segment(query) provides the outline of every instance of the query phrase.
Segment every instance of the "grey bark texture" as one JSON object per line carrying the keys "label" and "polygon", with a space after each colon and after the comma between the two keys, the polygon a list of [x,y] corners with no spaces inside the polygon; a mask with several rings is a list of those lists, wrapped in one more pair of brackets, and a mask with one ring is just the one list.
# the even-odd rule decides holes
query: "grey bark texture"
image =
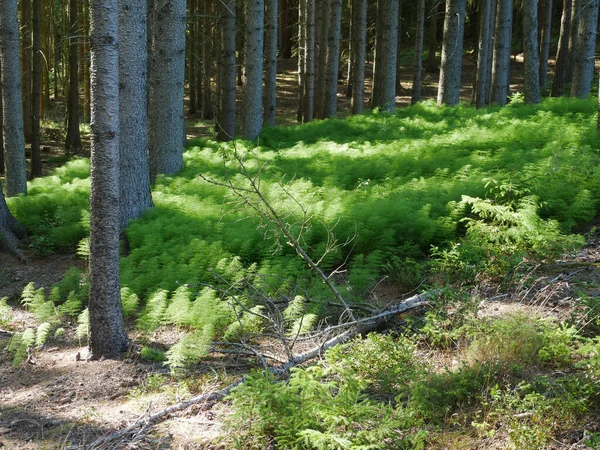
{"label": "grey bark texture", "polygon": [[246,0],[245,5],[245,20],[244,59],[245,69],[244,73],[243,100],[242,106],[243,110],[243,137],[247,139],[256,139],[262,129],[262,91],[264,40],[264,0]]}
{"label": "grey bark texture", "polygon": [[263,112],[264,116],[263,121],[264,126],[275,126],[276,100],[276,83],[277,61],[278,39],[278,0],[266,0],[265,9],[265,78],[264,97]]}
{"label": "grey bark texture", "polygon": [[89,297],[89,349],[93,359],[116,356],[128,348],[128,339],[124,329],[120,292],[119,239],[119,92],[118,57],[118,0],[91,0],[91,18],[90,41],[91,63],[91,171],[90,216]]}
{"label": "grey bark texture", "polygon": [[538,46],[538,9],[537,0],[524,0],[523,5],[523,42],[524,64],[524,91],[525,103],[532,104],[540,103],[539,59]]}
{"label": "grey bark texture", "polygon": [[188,111],[190,115],[195,115],[197,110],[196,75],[197,67],[197,59],[195,53],[196,41],[198,40],[196,18],[197,13],[196,8],[196,0],[188,0],[188,10],[191,17],[187,29],[186,42],[187,62],[187,80],[189,88],[189,96]]}
{"label": "grey bark texture", "polygon": [[152,15],[152,37],[151,64],[148,114],[150,171],[151,181],[159,174],[174,174],[183,168],[183,146],[182,131],[185,125],[184,118],[185,41],[186,27],[186,0],[154,0]]}
{"label": "grey bark texture", "polygon": [[422,64],[425,21],[425,0],[418,0],[417,11],[417,27],[415,45],[415,56],[413,80],[412,89],[411,104],[414,104],[420,101],[421,95]]}
{"label": "grey bark texture", "polygon": [[540,36],[541,36],[540,49],[539,72],[539,77],[540,85],[542,88],[546,87],[548,80],[548,62],[550,49],[552,16],[552,10],[553,4],[552,0],[544,0],[543,19]]}
{"label": "grey bark texture", "polygon": [[479,42],[477,60],[475,92],[475,104],[478,109],[485,106],[488,101],[489,95],[489,88],[491,71],[490,68],[490,60],[489,55],[492,24],[491,19],[491,0],[483,0],[480,4],[481,11],[479,37]]}
{"label": "grey bark texture", "polygon": [[81,136],[79,128],[79,75],[78,71],[79,67],[78,61],[79,47],[78,43],[79,39],[78,35],[79,31],[77,8],[77,0],[70,0],[69,5],[69,85],[67,105],[67,132],[65,146],[66,152],[70,154],[76,154],[80,152],[82,147]]}
{"label": "grey bark texture", "polygon": [[337,111],[338,73],[339,65],[341,25],[342,0],[330,0],[329,29],[327,44],[327,61],[325,69],[325,85],[323,118],[336,117]]}
{"label": "grey bark texture", "polygon": [[457,105],[460,100],[462,57],[463,46],[464,26],[466,11],[466,0],[448,0],[446,3],[446,10],[444,24],[444,33],[442,49],[440,77],[438,90],[437,103],[440,105],[445,104],[451,106]]}
{"label": "grey bark texture", "polygon": [[222,0],[218,4],[220,14],[222,43],[219,70],[220,105],[217,123],[217,136],[220,141],[228,141],[235,138],[236,93],[236,43],[235,39],[236,27],[236,4],[235,0]]}
{"label": "grey bark texture", "polygon": [[22,57],[22,65],[23,105],[23,113],[24,135],[25,141],[31,143],[31,76],[32,62],[31,58],[32,54],[31,50],[32,46],[31,31],[31,0],[21,0],[21,18],[20,29],[22,40],[22,45],[21,49]]}
{"label": "grey bark texture", "polygon": [[32,17],[32,70],[31,111],[31,178],[42,176],[42,171],[40,145],[40,117],[41,95],[41,12],[41,0],[33,0]]}
{"label": "grey bark texture", "polygon": [[395,86],[396,95],[401,95],[403,92],[403,88],[401,82],[402,71],[401,60],[402,47],[401,47],[403,32],[404,32],[403,25],[402,14],[403,0],[398,0],[398,15],[396,47],[397,48],[396,57],[396,74],[395,78],[396,88]]}
{"label": "grey bark texture", "polygon": [[496,103],[503,107],[507,102],[507,92],[509,88],[510,52],[512,22],[513,0],[498,0],[496,17],[493,56],[491,103]]}
{"label": "grey bark texture", "polygon": [[596,40],[598,19],[599,0],[588,0],[582,5],[581,12],[581,19],[579,24],[577,49],[575,59],[575,63],[571,95],[580,98],[586,98],[590,93],[594,73]]}
{"label": "grey bark texture", "polygon": [[316,117],[321,119],[326,117],[324,116],[325,107],[326,75],[327,57],[327,47],[329,31],[330,4],[330,0],[322,0],[317,10],[317,18],[316,22],[318,31],[318,38],[316,42],[318,52],[318,61],[316,75],[317,75],[316,102]]}
{"label": "grey bark texture", "polygon": [[563,6],[561,18],[561,24],[557,51],[554,77],[551,88],[551,97],[559,97],[564,94],[566,73],[567,68],[568,48],[570,29],[572,6],[572,0],[563,0]]}
{"label": "grey bark texture", "polygon": [[17,19],[17,0],[0,0],[0,57],[2,93],[4,153],[5,157],[5,177],[6,189],[5,193],[8,197],[27,193],[26,177],[25,146],[24,138],[23,121],[21,70],[19,47],[19,27]]}
{"label": "grey bark texture", "polygon": [[[3,124],[3,117],[2,86],[1,77],[0,80],[0,174],[3,174],[5,172],[4,149]],[[0,73],[1,75],[2,69],[0,64]]]}
{"label": "grey bark texture", "polygon": [[298,23],[297,58],[297,82],[298,88],[297,119],[299,123],[303,122],[304,105],[305,71],[306,43],[306,4],[307,0],[299,0],[298,11]]}
{"label": "grey bark texture", "polygon": [[305,14],[305,41],[304,74],[305,72],[303,90],[304,94],[303,103],[303,122],[309,122],[313,120],[314,116],[315,77],[315,0],[305,0],[306,13]]}
{"label": "grey bark texture", "polygon": [[211,82],[213,71],[211,52],[212,44],[210,37],[212,36],[211,29],[210,15],[213,13],[210,0],[201,0],[203,7],[204,17],[202,18],[203,24],[203,32],[201,36],[202,44],[202,62],[203,60],[202,70],[203,84],[201,105],[202,107],[202,118],[205,120],[211,120],[214,116],[212,103]]}
{"label": "grey bark texture", "polygon": [[147,93],[148,82],[147,77],[147,0],[118,0],[119,6],[119,107],[120,129],[119,151],[120,185],[120,230],[124,230],[129,221],[139,217],[146,210],[152,207],[148,152]]}
{"label": "grey bark texture", "polygon": [[16,220],[7,207],[2,188],[2,184],[0,181],[0,250],[4,250],[14,254],[22,259],[22,256],[17,247],[23,234],[23,229]]}
{"label": "grey bark texture", "polygon": [[567,67],[565,79],[565,83],[568,84],[572,82],[573,78],[576,53],[577,53],[579,24],[581,19],[581,11],[583,0],[572,0],[570,29],[567,62]]}
{"label": "grey bark texture", "polygon": [[367,2],[366,0],[352,0],[352,65],[353,69],[352,80],[352,95],[351,102],[352,114],[359,114],[363,112],[364,106],[364,93],[365,71],[366,49]]}
{"label": "grey bark texture", "polygon": [[378,0],[378,21],[377,25],[378,35],[381,31],[380,37],[377,41],[377,59],[376,70],[374,76],[374,82],[377,87],[377,91],[373,98],[372,106],[393,113],[395,109],[396,77],[398,22],[398,0]]}

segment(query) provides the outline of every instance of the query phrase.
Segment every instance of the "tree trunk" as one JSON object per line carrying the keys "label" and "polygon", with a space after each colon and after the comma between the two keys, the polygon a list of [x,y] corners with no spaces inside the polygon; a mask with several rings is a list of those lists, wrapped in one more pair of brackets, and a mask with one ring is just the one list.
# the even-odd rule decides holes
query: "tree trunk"
{"label": "tree trunk", "polygon": [[464,24],[466,12],[466,0],[448,0],[446,4],[446,11],[444,23],[444,35],[443,39],[442,52],[440,76],[437,101],[439,105],[445,104],[451,106],[457,105],[460,100],[462,57],[463,46]]}
{"label": "tree trunk", "polygon": [[190,115],[195,115],[197,110],[196,93],[196,86],[195,82],[196,78],[197,62],[195,51],[195,43],[197,38],[196,15],[196,0],[188,0],[188,9],[191,17],[188,24],[188,31],[186,36],[187,40],[186,46],[187,58],[187,78],[189,90],[189,96],[188,111]]}
{"label": "tree trunk", "polygon": [[316,104],[316,117],[320,119],[325,118],[324,112],[325,110],[326,74],[327,58],[327,46],[329,31],[330,4],[330,0],[322,0],[319,10],[320,24],[320,29],[319,34],[320,38],[317,44],[319,48],[318,71],[317,83]]}
{"label": "tree trunk", "polygon": [[581,19],[579,25],[577,50],[576,53],[571,96],[581,98],[585,98],[590,94],[595,64],[595,53],[598,18],[599,0],[588,0],[582,5],[581,12]]}
{"label": "tree trunk", "polygon": [[213,119],[214,115],[212,103],[211,82],[213,71],[213,67],[211,53],[212,43],[210,37],[213,33],[210,33],[211,27],[210,16],[213,11],[211,3],[211,0],[201,0],[204,6],[203,13],[204,11],[203,25],[204,31],[202,35],[202,40],[203,82],[202,99],[201,103],[202,107],[202,119],[207,120]]}
{"label": "tree trunk", "polygon": [[306,0],[306,12],[305,16],[306,22],[304,69],[304,83],[303,90],[304,94],[303,107],[303,121],[306,123],[312,121],[314,116],[315,67],[315,0]]}
{"label": "tree trunk", "polygon": [[293,30],[292,26],[293,22],[293,0],[281,0],[280,17],[281,22],[280,31],[280,54],[282,58],[287,59],[292,58],[292,48]]}
{"label": "tree trunk", "polygon": [[31,28],[31,0],[21,0],[21,27],[22,45],[21,49],[22,57],[22,64],[23,114],[24,136],[26,142],[31,143],[31,62],[32,51]]}
{"label": "tree trunk", "polygon": [[510,48],[512,24],[512,15],[513,5],[512,0],[498,0],[497,7],[493,56],[491,102],[504,106],[507,102],[507,92],[509,88],[510,52]]}
{"label": "tree trunk", "polygon": [[[4,174],[5,170],[4,151],[3,123],[3,112],[2,89],[2,83],[0,78],[0,174]],[[0,75],[2,71],[1,64],[0,65]]]}
{"label": "tree trunk", "polygon": [[570,29],[567,62],[567,67],[565,79],[565,84],[570,84],[573,80],[574,69],[578,43],[578,33],[581,16],[582,0],[572,0],[571,15]]}
{"label": "tree trunk", "polygon": [[26,180],[25,146],[23,131],[23,112],[20,57],[19,48],[19,28],[17,18],[17,2],[13,0],[0,0],[0,57],[2,91],[3,119],[3,132],[5,156],[5,171],[6,195],[10,197],[26,193],[27,189]]}
{"label": "tree trunk", "polygon": [[432,6],[429,12],[429,21],[428,40],[427,39],[428,46],[428,58],[426,67],[426,71],[432,73],[437,72],[438,68],[437,63],[436,53],[437,45],[437,40],[438,4],[437,0],[432,0]]}
{"label": "tree trunk", "polygon": [[484,107],[488,100],[488,87],[490,82],[489,77],[490,73],[489,66],[489,56],[491,33],[491,5],[491,0],[482,0],[480,5],[481,11],[481,23],[479,31],[479,47],[477,58],[477,66],[475,92],[474,98],[476,107],[479,108]]}
{"label": "tree trunk", "polygon": [[372,106],[393,113],[395,109],[396,77],[398,22],[398,0],[378,0],[377,28],[379,37],[377,43],[376,56],[377,54],[376,71],[374,77],[374,84],[377,88],[374,94],[373,99]]}
{"label": "tree trunk", "polygon": [[414,71],[412,89],[411,104],[414,104],[420,101],[421,95],[422,62],[423,52],[424,31],[425,17],[425,0],[418,0],[417,15],[417,25],[415,49],[415,56]]}
{"label": "tree trunk", "polygon": [[236,47],[235,37],[236,23],[235,8],[236,4],[235,0],[223,0],[218,3],[220,10],[222,36],[221,49],[221,60],[219,66],[220,74],[219,79],[220,101],[219,115],[217,123],[218,132],[216,137],[221,141],[228,141],[235,138],[236,92]]}
{"label": "tree trunk", "polygon": [[245,27],[244,54],[245,74],[243,94],[243,137],[246,139],[256,139],[262,129],[262,87],[263,65],[264,41],[264,0],[246,0],[245,5]]}
{"label": "tree trunk", "polygon": [[0,182],[0,250],[5,250],[21,258],[23,258],[18,249],[20,239],[23,235],[23,229],[9,211],[3,193],[1,180]]}
{"label": "tree trunk", "polygon": [[366,49],[367,4],[367,0],[353,0],[352,7],[352,65],[353,69],[352,82],[353,85],[351,102],[352,114],[361,114],[364,108],[364,91],[365,71]]}
{"label": "tree trunk", "polygon": [[559,97],[564,94],[566,73],[567,68],[568,48],[570,29],[572,0],[563,0],[563,6],[559,39],[556,59],[556,63],[554,76],[551,89],[551,97]]}
{"label": "tree trunk", "polygon": [[148,151],[147,96],[148,81],[147,76],[147,0],[119,0],[119,98],[120,138],[119,142],[120,198],[120,231],[124,230],[130,220],[140,217],[143,212],[152,206],[151,189],[150,185]]}
{"label": "tree trunk", "polygon": [[90,92],[89,51],[89,7],[88,0],[83,0],[83,6],[84,12],[82,20],[82,25],[84,37],[82,46],[84,59],[82,75],[83,77],[83,119],[84,123],[90,123]]}
{"label": "tree trunk", "polygon": [[91,171],[90,216],[89,301],[89,347],[92,358],[113,357],[125,351],[128,346],[128,339],[124,329],[120,295],[119,252],[119,126],[118,5],[117,0],[91,0],[91,29],[90,33],[92,101],[91,110]]}
{"label": "tree trunk", "polygon": [[523,42],[524,64],[525,75],[524,76],[524,92],[525,102],[535,104],[540,103],[539,57],[538,48],[538,13],[537,0],[524,0],[523,7]]}
{"label": "tree trunk", "polygon": [[544,6],[543,11],[544,13],[541,34],[540,50],[539,71],[540,88],[545,88],[548,82],[548,63],[550,47],[551,35],[552,11],[552,0],[544,0]]}
{"label": "tree trunk", "polygon": [[306,5],[307,0],[299,0],[298,15],[297,62],[297,83],[298,89],[297,96],[298,100],[297,105],[297,122],[302,123],[303,121],[305,88],[305,84],[304,80],[305,76],[306,39],[306,14],[307,10]]}
{"label": "tree trunk", "polygon": [[79,115],[78,70],[79,34],[79,30],[77,10],[77,0],[69,0],[69,36],[68,40],[69,46],[69,86],[67,106],[67,133],[65,145],[66,152],[69,154],[78,154],[81,150],[81,137],[79,127]]}
{"label": "tree trunk", "polygon": [[327,60],[325,70],[325,83],[324,104],[323,117],[335,117],[337,113],[337,102],[338,78],[341,26],[341,22],[342,0],[330,0],[330,12],[329,17],[330,21],[327,42]]}
{"label": "tree trunk", "polygon": [[186,0],[162,0],[154,2],[154,7],[152,23],[152,57],[150,77],[150,90],[148,110],[150,174],[152,181],[159,174],[174,174],[183,168],[183,143],[182,134],[185,125],[184,118],[185,41],[186,27]]}
{"label": "tree trunk", "polygon": [[264,126],[270,127],[275,125],[276,103],[276,87],[278,36],[278,0],[266,0],[265,28],[265,80],[263,112],[264,116],[263,119]]}
{"label": "tree trunk", "polygon": [[[396,95],[402,95],[403,89],[401,82],[402,71],[401,60],[402,47],[401,47],[403,28],[402,12],[403,2],[402,0],[398,0],[398,16],[397,37],[396,46],[397,50],[396,55],[396,72],[395,81],[396,85],[395,90]],[[421,48],[423,47],[421,44]]]}
{"label": "tree trunk", "polygon": [[32,30],[33,32],[33,58],[31,108],[31,178],[42,176],[42,171],[40,145],[40,115],[41,93],[41,0],[33,0]]}

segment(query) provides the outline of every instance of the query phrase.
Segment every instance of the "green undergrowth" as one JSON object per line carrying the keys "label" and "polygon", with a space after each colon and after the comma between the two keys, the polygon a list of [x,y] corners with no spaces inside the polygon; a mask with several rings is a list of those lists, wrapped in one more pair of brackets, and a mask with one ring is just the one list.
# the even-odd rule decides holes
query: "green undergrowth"
{"label": "green undergrowth", "polygon": [[[252,278],[253,288],[243,287],[241,296],[244,307],[253,308],[261,306],[246,294],[255,288],[274,298],[301,296],[313,302],[306,314],[320,315],[330,297],[324,286],[269,222],[261,221],[245,202],[217,183],[247,185],[234,155],[240,156],[250,176],[260,176],[260,189],[294,234],[302,231],[301,244],[315,258],[326,273],[339,268],[346,274],[335,282],[348,301],[361,301],[382,276],[387,276],[408,290],[420,284],[428,274],[431,282],[473,281],[477,276],[498,277],[520,262],[544,260],[578,247],[582,239],[568,234],[589,223],[597,212],[600,184],[598,141],[595,125],[596,102],[567,99],[550,99],[537,106],[526,106],[516,101],[510,107],[477,110],[464,105],[449,109],[426,102],[389,114],[376,111],[339,120],[316,121],[305,125],[264,129],[257,144],[243,141],[223,144],[201,139],[192,141],[184,155],[185,167],[177,176],[159,176],[153,189],[154,207],[126,229],[127,245],[120,264],[125,311],[146,331],[175,319],[178,288],[185,285],[192,303],[205,296],[207,284],[218,288],[209,303],[216,313],[223,307],[224,292],[241,278]],[[8,199],[11,210],[28,229],[28,242],[33,251],[41,255],[59,251],[84,249],[89,227],[89,161],[75,160],[56,170],[53,175],[31,181],[28,196]],[[227,333],[228,326],[191,315],[176,325],[191,331],[203,343],[210,335]],[[210,184],[199,175],[218,182]]]}

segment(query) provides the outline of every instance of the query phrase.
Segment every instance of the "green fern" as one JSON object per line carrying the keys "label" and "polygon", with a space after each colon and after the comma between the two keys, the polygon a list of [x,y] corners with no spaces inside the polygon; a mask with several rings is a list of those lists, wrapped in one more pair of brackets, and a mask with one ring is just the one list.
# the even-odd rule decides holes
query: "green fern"
{"label": "green fern", "polygon": [[83,305],[81,298],[77,295],[75,291],[71,291],[68,295],[67,300],[63,304],[58,307],[58,313],[65,316],[74,317],[78,315],[82,311]]}
{"label": "green fern", "polygon": [[13,310],[8,304],[8,297],[0,298],[0,325],[4,326],[12,322],[13,318]]}
{"label": "green fern", "polygon": [[165,322],[171,324],[181,327],[191,325],[192,314],[191,313],[191,296],[192,294],[190,290],[187,286],[180,286],[174,293],[172,297],[171,302],[165,313]]}
{"label": "green fern", "polygon": [[49,337],[52,330],[52,324],[48,322],[44,322],[37,327],[36,334],[35,343],[36,347],[40,347],[44,345]]}
{"label": "green fern", "polygon": [[36,297],[37,292],[35,288],[35,282],[29,282],[24,288],[22,292],[21,299],[21,304],[28,310],[30,309],[33,302]]}
{"label": "green fern", "polygon": [[166,364],[170,367],[172,372],[176,372],[186,368],[191,364],[198,361],[208,354],[214,331],[211,325],[207,325],[203,329],[184,334],[180,341],[171,347],[166,353]]}
{"label": "green fern", "polygon": [[121,289],[121,293],[122,309],[124,317],[127,318],[135,315],[139,307],[140,302],[137,294],[133,293],[130,288],[125,287]]}
{"label": "green fern", "polygon": [[265,325],[263,316],[265,312],[265,307],[261,305],[258,305],[251,308],[247,311],[243,311],[238,319],[234,320],[225,332],[224,336],[225,340],[232,341],[246,340],[260,333],[264,330]]}
{"label": "green fern", "polygon": [[90,255],[90,251],[89,238],[88,239],[87,237],[80,240],[77,246],[77,248],[76,252],[77,256],[83,259],[88,259]]}
{"label": "green fern", "polygon": [[21,333],[17,333],[12,337],[8,348],[9,352],[14,352],[13,361],[12,360],[13,367],[16,367],[26,360],[28,355],[28,349],[30,350],[36,342],[36,332],[34,328],[28,328]]}
{"label": "green fern", "polygon": [[86,307],[79,315],[77,319],[78,325],[76,331],[76,335],[80,342],[84,339],[88,337],[89,329],[89,311]]}
{"label": "green fern", "polygon": [[159,290],[152,294],[148,300],[146,305],[137,323],[138,328],[148,331],[157,328],[163,321],[168,302],[169,293],[165,290]]}

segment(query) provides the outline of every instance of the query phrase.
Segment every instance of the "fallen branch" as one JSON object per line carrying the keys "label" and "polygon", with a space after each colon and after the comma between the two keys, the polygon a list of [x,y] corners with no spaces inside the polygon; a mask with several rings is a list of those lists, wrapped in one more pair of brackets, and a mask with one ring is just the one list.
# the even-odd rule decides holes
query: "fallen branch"
{"label": "fallen branch", "polygon": [[[286,374],[291,368],[309,361],[321,355],[328,349],[336,345],[341,344],[360,334],[376,329],[392,316],[423,306],[427,305],[434,292],[426,292],[411,297],[405,301],[375,315],[354,321],[353,327],[327,340],[320,345],[293,357],[287,362],[279,366],[267,367],[270,373],[280,376]],[[111,448],[112,443],[128,438],[134,439],[144,434],[154,425],[165,420],[175,413],[181,412],[194,405],[200,405],[200,410],[204,411],[209,410],[218,402],[231,393],[234,388],[245,382],[248,376],[244,376],[225,388],[220,390],[202,394],[185,401],[175,404],[149,416],[140,418],[134,423],[126,428],[108,435],[103,436],[84,447],[88,450],[99,450]]]}

